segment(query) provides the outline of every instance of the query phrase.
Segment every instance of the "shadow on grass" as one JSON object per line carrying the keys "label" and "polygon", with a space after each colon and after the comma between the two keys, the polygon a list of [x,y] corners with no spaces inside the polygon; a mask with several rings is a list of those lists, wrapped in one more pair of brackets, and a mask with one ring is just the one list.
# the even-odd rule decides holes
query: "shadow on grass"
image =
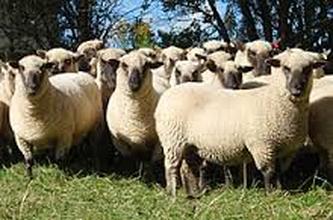
{"label": "shadow on grass", "polygon": [[[120,179],[124,178],[131,179],[139,179],[150,187],[157,184],[165,188],[164,168],[162,162],[152,165],[147,162],[142,164],[133,158],[128,158],[122,157],[120,153],[113,147],[110,140],[105,140],[104,144],[99,146],[97,155],[93,150],[97,146],[91,147],[88,145],[82,145],[72,148],[65,161],[55,162],[51,152],[45,152],[35,156],[35,164],[46,165],[54,163],[69,176],[82,177],[90,175],[97,175],[102,177],[111,175],[113,178]],[[318,172],[317,168],[319,164],[319,159],[317,155],[310,152],[300,151],[296,156],[289,170],[283,175],[282,183],[283,189],[287,190],[291,193],[307,192],[317,186],[330,190],[332,190],[332,184],[328,183],[325,170]],[[225,181],[222,167],[217,165],[211,164],[207,169],[208,174],[206,178],[210,189],[214,189],[219,188],[224,185]],[[1,152],[2,157],[0,161],[1,165],[5,167],[9,167],[23,161],[23,158],[17,147],[8,147]],[[263,181],[261,173],[255,168],[254,164],[248,164],[248,187],[256,187],[263,188]],[[242,187],[243,182],[240,167],[231,167],[234,187]]]}

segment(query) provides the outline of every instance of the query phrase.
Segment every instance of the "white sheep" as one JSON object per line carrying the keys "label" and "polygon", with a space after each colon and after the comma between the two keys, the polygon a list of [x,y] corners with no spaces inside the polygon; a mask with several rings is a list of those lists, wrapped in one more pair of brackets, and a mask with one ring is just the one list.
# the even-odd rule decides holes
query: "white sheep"
{"label": "white sheep", "polygon": [[160,58],[164,65],[159,68],[152,71],[153,73],[153,86],[156,92],[160,95],[169,88],[170,88],[170,83],[169,83],[172,72],[175,65],[176,61],[185,59],[186,51],[180,48],[174,46],[170,46],[170,47],[163,49],[160,53]]}
{"label": "white sheep", "polygon": [[[4,63],[0,60],[0,144],[2,145],[9,144],[14,141],[13,136],[13,135],[9,122],[9,107],[12,96],[14,92],[15,86],[14,82],[15,78],[15,73],[14,71],[8,64]],[[0,146],[1,148],[4,146]],[[0,157],[1,159],[1,154]]]}
{"label": "white sheep", "polygon": [[212,40],[205,42],[202,46],[207,54],[213,53],[219,51],[223,51],[227,52],[231,54],[235,54],[237,50],[236,44],[232,42],[228,43],[223,41],[217,40]]}
{"label": "white sheep", "polygon": [[218,51],[208,55],[207,60],[208,65],[208,70],[205,71],[201,74],[203,83],[204,82],[205,83],[224,87],[221,84],[220,77],[224,75],[219,74],[223,68],[225,62],[229,60],[232,60],[232,55],[223,51]]}
{"label": "white sheep", "polygon": [[155,129],[155,122],[153,116],[158,100],[158,95],[155,91],[152,85],[152,77],[151,68],[156,68],[155,63],[151,63],[149,59],[140,52],[134,51],[121,57],[117,73],[116,88],[110,99],[107,109],[107,113],[106,117],[108,127],[112,135],[112,139],[115,146],[123,156],[133,157],[142,160],[154,160],[161,156],[161,149],[158,145],[158,140]]}
{"label": "white sheep", "polygon": [[325,83],[317,82],[321,84],[320,86],[314,86],[313,90],[310,97],[309,124],[309,136],[313,144],[314,149],[318,152],[320,156],[320,160],[321,168],[327,168],[329,180],[333,183],[333,121],[331,120],[333,117],[332,106],[333,108],[333,82],[332,77],[328,77],[330,78],[325,80],[326,76],[319,80],[327,81]]}
{"label": "white sheep", "polygon": [[193,48],[188,48],[187,50],[186,59],[190,61],[202,63],[206,61],[207,57],[207,53],[206,52],[203,48],[195,47]]}
{"label": "white sheep", "polygon": [[106,48],[108,49],[103,49],[98,51],[97,55],[96,62],[94,69],[96,69],[96,77],[95,81],[97,84],[102,94],[103,108],[106,111],[107,104],[116,86],[116,71],[118,67],[119,64],[119,60],[126,52],[120,49],[116,48]]}
{"label": "white sheep", "polygon": [[25,158],[27,173],[30,178],[32,177],[33,153],[43,149],[54,149],[56,160],[62,159],[69,150],[71,146],[79,144],[89,133],[101,132],[96,130],[103,118],[101,95],[93,77],[86,73],[78,73],[59,74],[54,76],[48,77],[48,71],[54,64],[46,61],[37,56],[31,55],[23,58],[17,63],[11,63],[12,67],[18,69],[18,71],[15,81],[15,91],[10,104],[10,124],[14,132],[16,143]]}
{"label": "white sheep", "polygon": [[46,60],[55,64],[53,68],[49,72],[53,75],[66,72],[66,73],[71,72],[78,72],[79,70],[79,66],[78,64],[80,60],[84,57],[84,55],[72,52],[63,48],[54,48],[47,51],[43,50],[38,50],[36,51],[37,55]]}
{"label": "white sheep", "polygon": [[266,41],[262,40],[257,40],[243,44],[239,44],[239,49],[236,54],[235,58],[235,62],[236,62],[238,66],[249,66],[255,68],[250,72],[244,75],[243,80],[245,82],[255,77],[263,75],[267,75],[270,74],[270,66],[264,61],[270,57],[271,57],[273,49],[270,43]]}
{"label": "white sheep", "polygon": [[[312,60],[302,57],[302,53],[291,53],[287,51],[271,60],[270,64],[275,67],[276,74],[273,74],[276,80],[275,84],[252,90],[219,90],[203,84],[187,83],[170,89],[164,93],[159,102],[155,112],[156,128],[165,155],[165,172],[168,191],[174,196],[176,195],[176,185],[177,175],[183,159],[187,160],[188,155],[196,154],[205,160],[226,165],[238,164],[251,160],[251,155],[254,160],[257,168],[264,174],[265,188],[269,190],[269,182],[275,170],[275,158],[289,158],[301,145],[304,141],[307,133],[308,108],[309,104],[308,100],[312,84],[312,78],[311,73],[313,64]],[[297,65],[289,65],[297,59]]]}
{"label": "white sheep", "polygon": [[97,51],[102,49],[104,48],[104,44],[102,40],[96,39],[92,39],[94,40],[89,40],[81,43],[77,48],[77,52],[80,54],[84,54],[87,58],[91,59],[92,57],[96,57],[97,53]]}
{"label": "white sheep", "polygon": [[78,65],[80,71],[89,72],[93,72],[91,64],[95,64],[94,63],[92,60],[97,57],[97,52],[102,49],[104,48],[104,44],[102,40],[96,39],[92,39],[94,40],[89,40],[81,43],[78,47],[77,49],[77,53],[83,55],[83,57],[79,60]]}
{"label": "white sheep", "polygon": [[173,87],[179,84],[187,82],[201,82],[202,80],[201,75],[204,65],[198,62],[186,60],[182,60],[176,62],[170,78],[170,86]]}

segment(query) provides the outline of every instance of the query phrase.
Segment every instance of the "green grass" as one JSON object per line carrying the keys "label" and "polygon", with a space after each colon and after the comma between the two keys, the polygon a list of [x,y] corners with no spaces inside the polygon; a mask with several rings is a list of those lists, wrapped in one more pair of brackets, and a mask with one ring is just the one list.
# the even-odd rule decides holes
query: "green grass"
{"label": "green grass", "polygon": [[198,200],[187,200],[182,190],[174,202],[171,197],[166,195],[165,190],[156,184],[148,185],[139,179],[112,175],[105,177],[99,177],[95,175],[81,175],[72,176],[52,165],[35,165],[34,170],[34,180],[29,183],[25,176],[23,164],[19,163],[9,168],[0,169],[0,219],[135,219],[257,219],[326,219],[333,218],[333,194],[319,187],[315,187],[305,193],[290,193],[283,191],[275,191],[267,197],[262,188],[238,189],[224,189],[218,186]]}

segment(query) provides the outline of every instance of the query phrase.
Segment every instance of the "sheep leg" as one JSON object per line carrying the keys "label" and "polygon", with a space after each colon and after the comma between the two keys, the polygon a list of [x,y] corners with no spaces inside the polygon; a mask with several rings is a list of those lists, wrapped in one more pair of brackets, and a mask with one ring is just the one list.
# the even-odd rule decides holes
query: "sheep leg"
{"label": "sheep leg", "polygon": [[203,192],[204,191],[205,191],[207,185],[206,178],[206,170],[208,166],[207,162],[208,161],[204,160],[201,165],[200,167],[199,178],[199,190]]}
{"label": "sheep leg", "polygon": [[231,172],[229,167],[225,165],[223,165],[224,174],[225,178],[225,185],[226,187],[230,187],[232,184],[233,183],[232,176]]}
{"label": "sheep leg", "polygon": [[180,152],[177,152],[177,150],[170,150],[175,152],[170,152],[165,155],[164,166],[165,164],[165,169],[166,187],[167,191],[170,195],[174,197],[176,196],[177,176],[181,163],[182,158]]}
{"label": "sheep leg", "polygon": [[63,136],[59,141],[56,146],[55,151],[55,160],[57,161],[61,161],[66,163],[66,166],[68,161],[66,162],[64,158],[69,151],[70,147],[71,147],[72,139],[70,136]]}
{"label": "sheep leg", "polygon": [[260,147],[260,145],[254,145],[256,146],[252,146],[248,149],[252,156],[254,160],[255,164],[257,168],[263,175],[264,179],[264,183],[266,194],[270,192],[271,190],[271,180],[275,171],[275,159],[274,148],[269,146],[264,147]]}
{"label": "sheep leg", "polygon": [[328,153],[328,170],[327,168],[328,172],[327,170],[328,174],[328,178],[332,185],[333,183],[333,150],[330,150]]}
{"label": "sheep leg", "polygon": [[242,172],[243,170],[243,176],[242,174],[243,178],[243,188],[246,189],[248,184],[248,183],[247,179],[248,181],[247,175],[247,163],[245,162],[243,162],[243,166],[241,167],[243,167]]}
{"label": "sheep leg", "polygon": [[185,188],[188,197],[192,198],[195,196],[195,192],[197,188],[197,180],[190,167],[189,163],[185,160],[183,160],[181,165],[180,172],[181,179],[182,183]]}
{"label": "sheep leg", "polygon": [[27,142],[23,139],[15,135],[15,139],[18,147],[22,154],[23,154],[25,161],[25,163],[26,173],[30,180],[31,179],[34,177],[32,175],[33,159],[32,145]]}

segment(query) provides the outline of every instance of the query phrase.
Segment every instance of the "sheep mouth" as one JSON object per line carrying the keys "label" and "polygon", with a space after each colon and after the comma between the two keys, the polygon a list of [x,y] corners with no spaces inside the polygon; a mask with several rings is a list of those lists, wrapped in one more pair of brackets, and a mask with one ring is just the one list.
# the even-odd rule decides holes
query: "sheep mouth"
{"label": "sheep mouth", "polygon": [[134,92],[138,92],[136,91],[140,90],[142,84],[142,80],[140,76],[138,75],[140,74],[132,74],[129,79],[128,81],[128,85],[131,91]]}
{"label": "sheep mouth", "polygon": [[28,86],[26,89],[27,95],[29,96],[33,96],[37,95],[39,88],[39,86],[33,86],[35,87]]}

